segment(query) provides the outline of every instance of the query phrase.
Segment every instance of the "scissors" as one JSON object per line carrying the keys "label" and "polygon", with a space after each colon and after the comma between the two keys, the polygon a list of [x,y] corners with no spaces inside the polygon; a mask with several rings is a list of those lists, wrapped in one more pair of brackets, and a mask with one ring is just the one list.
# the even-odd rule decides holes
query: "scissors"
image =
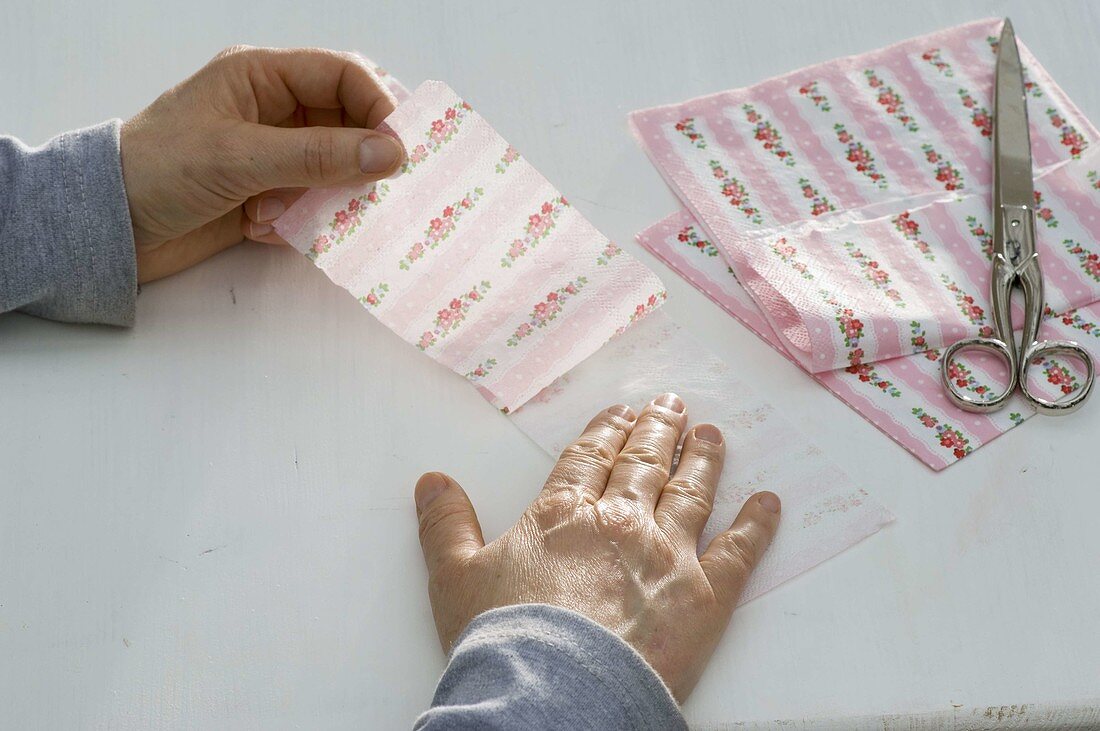
{"label": "scissors", "polygon": [[[975,412],[991,412],[1003,408],[1018,386],[1022,394],[1039,412],[1054,415],[1068,414],[1081,406],[1090,395],[1094,379],[1094,365],[1088,353],[1076,342],[1065,340],[1037,340],[1044,304],[1043,283],[1038,254],[1035,249],[1034,195],[1030,139],[1022,66],[1012,24],[1006,18],[1000,38],[996,64],[993,139],[993,268],[991,291],[994,328],[992,337],[974,337],[961,340],[948,347],[941,358],[941,377],[950,400],[960,408]],[[993,352],[1006,361],[1009,368],[1009,383],[1002,394],[983,400],[975,400],[957,390],[948,370],[954,356],[963,349],[981,349]],[[1055,355],[1071,355],[1084,363],[1087,375],[1072,398],[1056,401],[1045,400],[1028,390],[1028,373],[1030,365]],[[1024,294],[1024,319],[1021,345],[1017,345],[1014,337],[1011,307],[1012,290],[1018,283]]]}

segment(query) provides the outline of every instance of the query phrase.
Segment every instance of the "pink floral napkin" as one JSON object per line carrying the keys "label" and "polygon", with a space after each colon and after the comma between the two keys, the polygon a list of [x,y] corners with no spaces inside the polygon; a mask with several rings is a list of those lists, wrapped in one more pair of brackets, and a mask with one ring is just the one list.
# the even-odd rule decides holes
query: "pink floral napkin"
{"label": "pink floral napkin", "polygon": [[[688,209],[644,231],[639,240],[929,465],[940,469],[1032,414],[1022,402],[996,415],[977,417],[947,405],[938,383],[938,349],[964,336],[989,330],[989,250],[990,116],[994,48],[1001,21],[986,20],[907,41],[882,50],[811,67],[761,84],[631,115],[640,142]],[[1095,252],[1100,226],[1099,162],[1089,148],[1098,133],[1024,48],[1040,211],[1039,236],[1050,313],[1061,313],[1054,325],[1088,333],[1090,313],[1073,309],[1100,299],[1100,262]],[[960,385],[980,395],[1003,373],[1003,365],[988,357],[955,367]],[[1063,363],[1045,362],[1046,388],[1053,395],[1080,387]]]}
{"label": "pink floral napkin", "polygon": [[440,82],[425,82],[410,96],[399,85],[391,87],[403,103],[385,122],[409,149],[409,160],[401,176],[374,186],[310,191],[276,222],[276,230],[384,323],[429,356],[473,382],[492,403],[511,413],[512,422],[551,455],[558,454],[599,408],[615,403],[643,404],[661,391],[676,390],[689,404],[693,420],[709,420],[721,426],[731,446],[707,537],[726,527],[749,494],[765,486],[780,491],[788,518],[742,599],[748,600],[803,572],[879,530],[893,516],[715,357],[660,313],[650,314],[665,298],[655,275],[600,234],[465,102]]}
{"label": "pink floral napkin", "polygon": [[467,104],[442,82],[424,82],[385,122],[406,143],[410,157],[399,177],[367,187],[311,190],[275,223],[275,230],[395,332],[437,361],[475,383],[488,400],[505,411],[513,410],[662,302],[665,295],[661,283],[653,273],[603,236],[538,172]]}

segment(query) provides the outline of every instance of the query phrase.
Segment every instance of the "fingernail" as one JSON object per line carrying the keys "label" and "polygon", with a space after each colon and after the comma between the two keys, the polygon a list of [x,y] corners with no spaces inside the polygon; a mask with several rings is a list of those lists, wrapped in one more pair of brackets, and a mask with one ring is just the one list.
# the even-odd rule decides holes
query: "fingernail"
{"label": "fingernail", "polygon": [[633,421],[635,418],[635,414],[631,408],[625,405],[616,405],[607,409],[607,412],[615,416],[623,418],[629,421]]}
{"label": "fingernail", "polygon": [[677,413],[684,413],[685,406],[681,399],[674,393],[665,393],[653,401],[656,405],[673,411]]}
{"label": "fingernail", "polygon": [[431,472],[433,473],[427,473],[420,478],[416,486],[414,494],[418,513],[422,512],[447,489],[448,484],[445,478],[439,473]]}
{"label": "fingernail", "polygon": [[767,511],[773,513],[779,513],[781,506],[779,498],[774,494],[770,492],[762,492],[758,498],[758,504]]}
{"label": "fingernail", "polygon": [[265,222],[272,221],[280,216],[286,211],[286,207],[281,199],[274,197],[268,197],[260,200],[257,209],[258,222]]}
{"label": "fingernail", "polygon": [[273,227],[270,224],[250,222],[249,226],[250,238],[255,238],[269,234],[273,231]]}
{"label": "fingernail", "polygon": [[722,444],[723,440],[722,434],[718,428],[711,424],[703,424],[695,427],[694,432],[696,439],[713,444],[718,445]]}
{"label": "fingernail", "polygon": [[387,135],[375,134],[364,139],[360,145],[359,152],[359,161],[361,172],[370,174],[386,172],[395,167],[403,156],[403,151],[397,141]]}

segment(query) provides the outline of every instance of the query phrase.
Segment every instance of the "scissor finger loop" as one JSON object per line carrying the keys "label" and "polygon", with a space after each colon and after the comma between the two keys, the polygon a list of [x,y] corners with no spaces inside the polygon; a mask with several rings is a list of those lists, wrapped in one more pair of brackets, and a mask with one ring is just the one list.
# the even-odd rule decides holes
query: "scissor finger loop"
{"label": "scissor finger loop", "polygon": [[[975,337],[957,341],[946,349],[941,356],[941,377],[948,397],[954,405],[964,410],[977,413],[987,413],[995,411],[1003,407],[1006,401],[1010,399],[1017,385],[1016,353],[1002,339],[983,337]],[[958,390],[959,385],[952,371],[955,358],[962,350],[987,350],[1000,357],[1006,363],[1008,374],[1008,384],[1003,392],[991,397],[988,391],[983,391],[980,400]]]}
{"label": "scissor finger loop", "polygon": [[[1086,350],[1077,343],[1072,341],[1059,340],[1034,342],[1025,351],[1018,378],[1020,389],[1024,397],[1040,412],[1049,415],[1066,415],[1075,411],[1083,405],[1090,395],[1095,378],[1094,363]],[[1048,364],[1051,358],[1059,355],[1066,355],[1076,359],[1083,363],[1085,368],[1085,377],[1073,384],[1067,383],[1058,384],[1063,394],[1072,394],[1071,398],[1060,398],[1056,400],[1048,400],[1036,395],[1030,390],[1029,379],[1029,369],[1034,365]],[[1070,380],[1068,375],[1059,380]],[[1055,368],[1060,365],[1055,361]]]}

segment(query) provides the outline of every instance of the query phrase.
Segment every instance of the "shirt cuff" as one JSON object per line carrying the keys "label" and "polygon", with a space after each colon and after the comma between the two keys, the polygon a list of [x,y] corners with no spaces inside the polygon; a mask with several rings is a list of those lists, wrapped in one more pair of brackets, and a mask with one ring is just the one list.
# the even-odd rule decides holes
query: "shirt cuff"
{"label": "shirt cuff", "polygon": [[581,614],[550,605],[532,604],[493,609],[476,617],[456,642],[449,663],[441,679],[431,708],[417,720],[417,729],[495,727],[633,729],[686,729],[684,718],[668,688],[640,654],[619,637]]}

